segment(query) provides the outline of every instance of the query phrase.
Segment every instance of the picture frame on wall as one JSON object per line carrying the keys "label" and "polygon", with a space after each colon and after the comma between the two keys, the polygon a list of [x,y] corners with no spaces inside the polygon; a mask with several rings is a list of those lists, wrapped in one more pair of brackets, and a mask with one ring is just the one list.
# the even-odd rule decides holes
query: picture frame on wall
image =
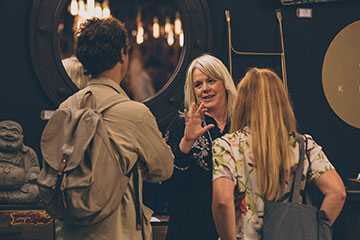
{"label": "picture frame on wall", "polygon": [[283,5],[287,5],[304,4],[315,3],[328,2],[343,1],[345,0],[280,0]]}

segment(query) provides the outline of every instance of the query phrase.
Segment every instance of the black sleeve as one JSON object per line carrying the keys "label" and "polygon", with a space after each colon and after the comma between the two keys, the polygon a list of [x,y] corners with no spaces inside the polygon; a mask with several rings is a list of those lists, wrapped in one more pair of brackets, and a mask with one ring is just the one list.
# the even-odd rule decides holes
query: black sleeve
{"label": "black sleeve", "polygon": [[184,134],[185,124],[184,117],[178,116],[172,120],[166,132],[166,139],[167,143],[171,148],[174,155],[174,165],[173,174],[170,179],[165,182],[165,186],[168,197],[169,203],[169,212],[170,214],[177,205],[179,200],[187,190],[188,185],[191,180],[192,171],[191,166],[192,158],[190,153],[186,154],[180,151],[179,144]]}
{"label": "black sleeve", "polygon": [[170,122],[166,135],[167,133],[166,140],[167,138],[167,143],[171,148],[175,157],[174,162],[174,174],[176,174],[175,172],[181,171],[185,171],[190,168],[189,167],[191,155],[190,153],[183,153],[179,148],[179,144],[184,134],[185,124],[184,118],[180,116],[178,116]]}

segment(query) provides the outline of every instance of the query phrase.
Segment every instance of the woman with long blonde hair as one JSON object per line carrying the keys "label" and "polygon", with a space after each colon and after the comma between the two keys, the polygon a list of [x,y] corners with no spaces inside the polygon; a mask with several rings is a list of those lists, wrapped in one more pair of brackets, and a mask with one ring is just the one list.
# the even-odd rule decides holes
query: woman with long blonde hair
{"label": "woman with long blonde hair", "polygon": [[[251,68],[238,85],[238,97],[233,112],[230,133],[214,141],[212,150],[214,166],[213,175],[213,213],[217,229],[222,239],[260,239],[264,206],[264,201],[287,201],[292,184],[292,180],[299,157],[299,145],[296,140],[296,122],[293,110],[286,90],[277,74],[268,69]],[[306,181],[313,181],[325,196],[320,209],[325,211],[331,225],[335,220],[343,207],[345,196],[345,189],[341,179],[321,149],[315,142],[310,135],[305,135],[307,144],[307,151],[309,159],[305,159],[305,164],[303,172],[302,190],[304,190]]]}

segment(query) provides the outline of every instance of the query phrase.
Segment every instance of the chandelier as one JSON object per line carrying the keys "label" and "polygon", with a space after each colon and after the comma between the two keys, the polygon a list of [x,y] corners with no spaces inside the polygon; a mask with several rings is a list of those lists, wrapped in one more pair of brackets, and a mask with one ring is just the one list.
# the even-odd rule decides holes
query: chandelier
{"label": "chandelier", "polygon": [[[136,42],[139,46],[145,41],[149,34],[151,34],[154,39],[158,39],[161,37],[165,38],[168,45],[173,46],[177,37],[178,43],[181,48],[184,44],[184,37],[180,15],[178,11],[175,12],[175,19],[173,23],[171,21],[169,16],[165,16],[165,22],[163,26],[160,25],[158,16],[154,16],[152,20],[152,28],[145,28],[152,33],[148,33],[144,30],[144,24],[141,17],[141,9],[139,6],[137,13],[136,19],[136,23],[137,29],[132,31],[132,35],[136,38]],[[104,0],[102,4],[93,0],[86,0],[86,4],[84,0],[72,0],[68,7],[70,14],[75,17],[76,26],[79,27],[81,23],[88,19],[95,17],[100,18],[106,18],[111,17],[111,13],[108,0]]]}
{"label": "chandelier", "polygon": [[106,18],[111,17],[110,8],[109,10],[108,0],[105,0],[101,5],[100,3],[95,1],[96,0],[88,0],[85,4],[84,0],[71,0],[71,2],[68,7],[68,11],[69,11],[71,15],[75,17],[76,25],[78,27],[79,27],[81,23],[88,19],[95,17],[100,18]]}
{"label": "chandelier", "polygon": [[[179,46],[183,48],[184,42],[184,37],[181,20],[180,19],[180,14],[176,10],[174,23],[171,23],[169,15],[165,17],[165,24],[162,26],[160,26],[158,17],[154,15],[152,22],[152,28],[151,28],[153,39],[157,39],[161,37],[166,38],[168,46],[172,46],[174,44],[176,36],[178,38]],[[144,26],[141,16],[141,8],[138,8],[138,11],[136,19],[137,26],[137,30],[132,32],[132,36],[136,37],[136,43],[140,45],[144,42],[145,35]]]}

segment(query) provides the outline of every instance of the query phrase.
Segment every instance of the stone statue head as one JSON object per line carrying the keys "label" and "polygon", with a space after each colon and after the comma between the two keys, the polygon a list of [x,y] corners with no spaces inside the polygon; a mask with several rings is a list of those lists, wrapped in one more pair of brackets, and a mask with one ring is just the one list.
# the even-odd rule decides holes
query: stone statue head
{"label": "stone statue head", "polygon": [[21,125],[14,121],[9,120],[5,120],[0,122],[0,151],[3,152],[16,152],[20,150],[23,145],[23,130],[21,126]]}

